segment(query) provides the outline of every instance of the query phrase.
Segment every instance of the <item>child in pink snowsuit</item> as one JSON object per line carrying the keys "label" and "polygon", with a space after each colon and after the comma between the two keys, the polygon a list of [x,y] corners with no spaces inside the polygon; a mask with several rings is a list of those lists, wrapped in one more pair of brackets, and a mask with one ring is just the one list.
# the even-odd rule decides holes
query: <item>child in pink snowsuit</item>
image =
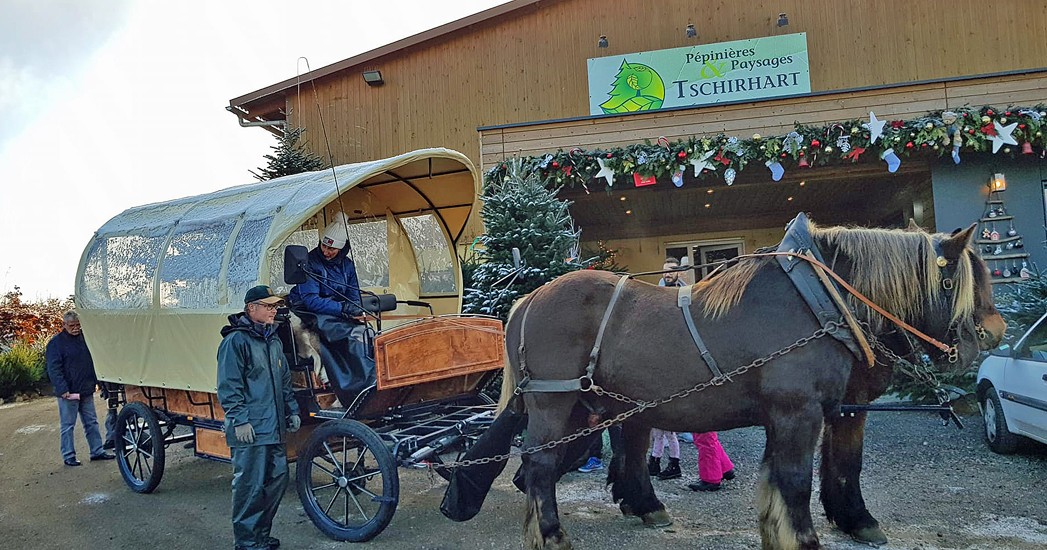
{"label": "child in pink snowsuit", "polygon": [[698,465],[700,482],[688,484],[688,488],[695,491],[716,491],[720,489],[722,480],[730,480],[735,477],[734,466],[722,447],[720,443],[716,432],[692,433],[694,444],[698,452]]}

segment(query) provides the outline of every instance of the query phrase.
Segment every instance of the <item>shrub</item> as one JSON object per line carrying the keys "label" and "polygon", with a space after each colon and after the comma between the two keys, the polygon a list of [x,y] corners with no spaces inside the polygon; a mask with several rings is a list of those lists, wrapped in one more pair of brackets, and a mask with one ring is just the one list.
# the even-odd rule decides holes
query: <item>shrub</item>
{"label": "shrub", "polygon": [[32,391],[38,389],[48,381],[46,373],[45,346],[41,343],[33,345],[22,342],[18,342],[9,348],[0,352],[0,398],[6,398],[16,393]]}

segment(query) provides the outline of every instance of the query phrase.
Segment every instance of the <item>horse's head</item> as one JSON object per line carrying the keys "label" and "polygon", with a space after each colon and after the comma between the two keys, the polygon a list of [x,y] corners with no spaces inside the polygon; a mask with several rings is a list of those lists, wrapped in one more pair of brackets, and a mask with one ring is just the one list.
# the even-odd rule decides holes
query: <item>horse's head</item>
{"label": "horse's head", "polygon": [[943,288],[951,282],[953,289],[942,293],[950,312],[949,321],[955,334],[958,355],[957,368],[964,368],[976,359],[979,350],[989,350],[999,345],[1006,329],[1006,323],[995,307],[990,274],[987,266],[972,245],[977,225],[973,224],[965,230],[954,232],[950,235],[941,234],[932,236],[940,255],[945,261],[937,260],[938,264],[946,263],[941,269]]}

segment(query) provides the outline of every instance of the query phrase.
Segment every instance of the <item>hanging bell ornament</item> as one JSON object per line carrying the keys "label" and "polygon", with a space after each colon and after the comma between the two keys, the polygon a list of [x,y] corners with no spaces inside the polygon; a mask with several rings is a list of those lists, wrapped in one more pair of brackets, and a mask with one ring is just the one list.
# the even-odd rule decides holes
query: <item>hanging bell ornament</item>
{"label": "hanging bell ornament", "polygon": [[1032,143],[1027,141],[1023,143],[1021,148],[1022,152],[1022,154],[1026,155],[1030,155],[1033,154]]}
{"label": "hanging bell ornament", "polygon": [[734,182],[737,174],[736,170],[732,168],[725,169],[724,175],[725,183],[730,187]]}
{"label": "hanging bell ornament", "polygon": [[997,268],[993,270],[992,275],[995,277],[1000,277],[1002,276],[1002,272],[997,266]]}
{"label": "hanging bell ornament", "polygon": [[1012,225],[1007,232],[1008,237],[1013,237],[1017,235],[1017,231],[1015,229]]}
{"label": "hanging bell ornament", "polygon": [[798,167],[805,168],[809,167],[810,166],[808,162],[806,157],[800,157],[799,164],[798,162]]}
{"label": "hanging bell ornament", "polygon": [[997,217],[997,213],[995,209],[993,209],[989,211],[988,216],[989,218],[993,218]]}

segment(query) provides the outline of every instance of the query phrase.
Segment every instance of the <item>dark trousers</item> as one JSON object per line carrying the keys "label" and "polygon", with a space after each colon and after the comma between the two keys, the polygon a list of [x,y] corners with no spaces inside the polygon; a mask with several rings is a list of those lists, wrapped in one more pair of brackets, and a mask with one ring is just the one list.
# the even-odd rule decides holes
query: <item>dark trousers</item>
{"label": "dark trousers", "polygon": [[235,543],[238,548],[251,549],[264,549],[268,547],[266,542],[270,535],[272,523],[289,480],[288,468],[285,445],[281,444],[232,447],[232,462],[234,469],[232,484],[232,520]]}
{"label": "dark trousers", "polygon": [[[621,453],[624,445],[622,433],[622,428],[620,424],[615,424],[606,429],[608,433],[612,452],[612,456],[617,453]],[[602,459],[603,452],[603,431],[600,431],[590,447],[589,457],[592,458]]]}

